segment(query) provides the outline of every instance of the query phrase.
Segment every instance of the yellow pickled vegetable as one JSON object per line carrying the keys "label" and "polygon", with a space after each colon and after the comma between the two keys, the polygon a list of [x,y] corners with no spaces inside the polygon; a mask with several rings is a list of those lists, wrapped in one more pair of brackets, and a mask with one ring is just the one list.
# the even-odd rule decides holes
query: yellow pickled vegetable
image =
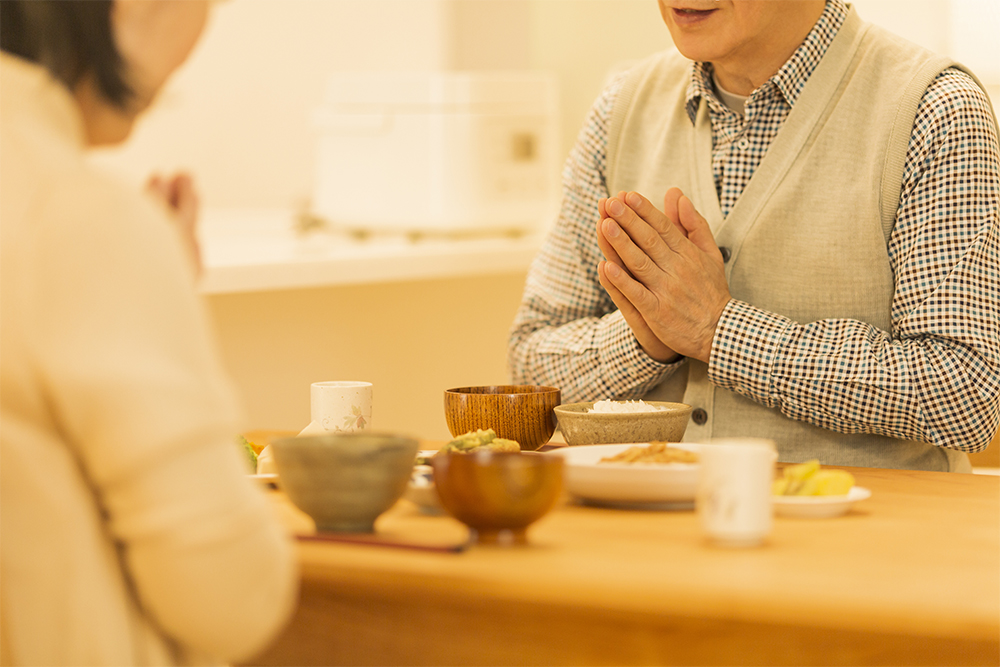
{"label": "yellow pickled vegetable", "polygon": [[780,491],[777,490],[777,485],[773,491],[776,495],[801,495],[800,491],[805,481],[819,470],[820,465],[818,460],[814,459],[804,463],[788,466],[784,470],[783,477],[775,482],[782,482]]}
{"label": "yellow pickled vegetable", "polygon": [[854,484],[854,477],[849,473],[842,470],[821,470],[818,460],[811,460],[804,463],[789,466],[785,468],[782,477],[774,481],[771,492],[775,495],[793,495],[808,496],[831,495],[846,495]]}
{"label": "yellow pickled vegetable", "polygon": [[841,470],[820,470],[805,481],[799,495],[846,495],[854,484],[853,476],[848,472]]}
{"label": "yellow pickled vegetable", "polygon": [[481,449],[489,449],[496,452],[520,452],[520,445],[515,441],[496,437],[495,432],[491,429],[469,432],[454,439],[442,447],[441,451],[454,451],[467,453]]}

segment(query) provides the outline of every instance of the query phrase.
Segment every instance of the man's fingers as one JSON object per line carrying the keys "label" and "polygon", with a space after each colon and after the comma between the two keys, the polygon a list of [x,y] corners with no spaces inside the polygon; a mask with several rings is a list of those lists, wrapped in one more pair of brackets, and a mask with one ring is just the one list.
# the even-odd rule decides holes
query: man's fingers
{"label": "man's fingers", "polygon": [[[651,292],[641,281],[634,278],[625,271],[610,262],[603,263],[604,272],[608,280],[634,308],[639,315],[644,317],[644,313],[654,314],[656,310],[656,299]],[[621,304],[616,303],[621,309]]]}
{"label": "man's fingers", "polygon": [[678,211],[680,224],[686,230],[688,239],[704,252],[712,256],[722,257],[706,219],[697,211],[689,198],[685,196],[681,196],[678,201]]}
{"label": "man's fingers", "polygon": [[624,296],[607,274],[610,272],[614,273],[615,269],[611,267],[609,262],[600,262],[598,265],[598,277],[601,284],[612,299],[615,304],[622,313],[626,320],[632,327],[632,323],[638,316],[638,312],[633,305]]}
{"label": "man's fingers", "polygon": [[598,267],[598,276],[600,282],[622,314],[642,345],[644,338],[648,337],[655,338],[639,311],[629,298],[623,293],[621,285],[635,293],[644,288],[618,267],[608,262],[601,262]]}
{"label": "man's fingers", "polygon": [[[609,199],[606,209],[627,231],[631,236],[635,233],[644,234],[646,226],[657,235],[648,238],[632,236],[639,245],[651,253],[656,262],[669,261],[667,257],[662,255],[658,256],[653,252],[659,244],[655,242],[657,236],[671,251],[678,252],[681,246],[683,234],[678,226],[644,197],[636,192],[628,192],[625,196]],[[619,202],[621,212],[615,216],[617,210],[615,201]]]}
{"label": "man's fingers", "polygon": [[[656,208],[648,199],[636,192],[628,192],[624,198],[625,203],[641,218],[663,236],[665,233],[672,232],[676,226],[673,221],[667,215]],[[671,238],[665,237],[669,244]]]}
{"label": "man's fingers", "polygon": [[[601,231],[604,237],[621,260],[621,265],[634,277],[641,282],[649,282],[662,272],[656,262],[643,247],[644,240],[636,241],[614,218],[607,218],[601,222]],[[648,235],[656,235],[647,225],[645,242],[649,242]],[[669,252],[661,248],[661,252]]]}
{"label": "man's fingers", "polygon": [[616,272],[609,262],[601,262],[598,266],[598,275],[599,281],[611,298],[641,345],[646,349],[646,343],[651,343],[655,336],[632,303],[625,297],[612,280],[608,274]]}
{"label": "man's fingers", "polygon": [[679,188],[674,187],[669,189],[664,196],[664,215],[687,237],[687,231],[681,224],[678,209],[678,203],[683,194]]}
{"label": "man's fingers", "polygon": [[[606,206],[609,198],[600,198],[598,202],[598,208],[599,218],[597,226],[598,238],[598,242],[602,252],[609,261],[614,261],[624,269],[624,265],[617,253],[610,245],[603,236],[602,227],[603,220],[609,217]],[[619,200],[624,200],[626,193],[623,190],[616,195]]]}
{"label": "man's fingers", "polygon": [[[641,198],[632,200],[640,202],[638,207],[646,214],[641,215],[623,200],[617,197],[608,199],[605,207],[609,215],[609,219],[615,221],[633,242],[658,266],[665,267],[670,261],[672,252],[677,252],[671,245],[682,239],[681,235],[667,219],[647,201]],[[615,245],[626,266],[633,270],[637,267],[630,265],[630,258],[622,254],[622,250],[605,230],[605,234],[610,242]],[[635,193],[629,193],[626,198],[630,197]]]}
{"label": "man's fingers", "polygon": [[651,358],[661,362],[669,362],[677,359],[677,354],[656,336],[649,325],[632,303],[628,300],[607,276],[608,262],[601,262],[598,266],[598,273],[599,281],[618,308],[639,344]]}
{"label": "man's fingers", "polygon": [[599,248],[604,256],[608,261],[613,263],[625,270],[627,270],[624,263],[618,253],[605,236],[603,229],[604,222],[608,218],[603,218],[596,224],[596,235]]}

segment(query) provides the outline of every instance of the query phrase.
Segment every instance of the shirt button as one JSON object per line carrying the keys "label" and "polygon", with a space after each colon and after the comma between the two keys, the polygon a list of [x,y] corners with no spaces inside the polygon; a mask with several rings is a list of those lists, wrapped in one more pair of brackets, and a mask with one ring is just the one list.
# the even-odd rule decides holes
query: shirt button
{"label": "shirt button", "polygon": [[731,257],[731,252],[729,248],[724,246],[720,246],[719,249],[724,263],[728,263]]}
{"label": "shirt button", "polygon": [[748,140],[744,137],[738,141],[738,147],[742,150],[746,150],[749,148],[750,144]]}
{"label": "shirt button", "polygon": [[707,413],[704,409],[700,408],[695,408],[691,414],[691,418],[694,423],[699,426],[704,425],[707,421],[708,417]]}

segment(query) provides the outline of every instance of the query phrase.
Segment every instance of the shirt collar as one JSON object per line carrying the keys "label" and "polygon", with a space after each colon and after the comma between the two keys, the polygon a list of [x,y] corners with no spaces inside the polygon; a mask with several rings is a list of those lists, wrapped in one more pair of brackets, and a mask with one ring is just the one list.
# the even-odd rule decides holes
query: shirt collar
{"label": "shirt collar", "polygon": [[[771,78],[752,93],[747,100],[748,108],[756,100],[771,90],[777,90],[789,106],[793,106],[810,76],[825,54],[847,16],[847,6],[843,0],[827,0],[824,11],[803,42],[787,61]],[[725,113],[728,109],[717,99],[712,82],[712,64],[708,62],[693,62],[691,76],[686,95],[686,110],[690,119],[694,123],[701,98],[705,99],[713,113]]]}

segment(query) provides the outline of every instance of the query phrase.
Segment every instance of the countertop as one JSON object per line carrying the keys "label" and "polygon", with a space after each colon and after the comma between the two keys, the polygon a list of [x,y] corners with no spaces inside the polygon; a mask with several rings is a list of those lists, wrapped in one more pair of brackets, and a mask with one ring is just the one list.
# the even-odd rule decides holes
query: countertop
{"label": "countertop", "polygon": [[294,211],[281,209],[212,209],[205,211],[199,232],[204,268],[200,289],[203,294],[219,294],[450,277],[526,271],[540,246],[546,230],[479,230],[365,233],[333,229],[318,221],[298,216]]}

